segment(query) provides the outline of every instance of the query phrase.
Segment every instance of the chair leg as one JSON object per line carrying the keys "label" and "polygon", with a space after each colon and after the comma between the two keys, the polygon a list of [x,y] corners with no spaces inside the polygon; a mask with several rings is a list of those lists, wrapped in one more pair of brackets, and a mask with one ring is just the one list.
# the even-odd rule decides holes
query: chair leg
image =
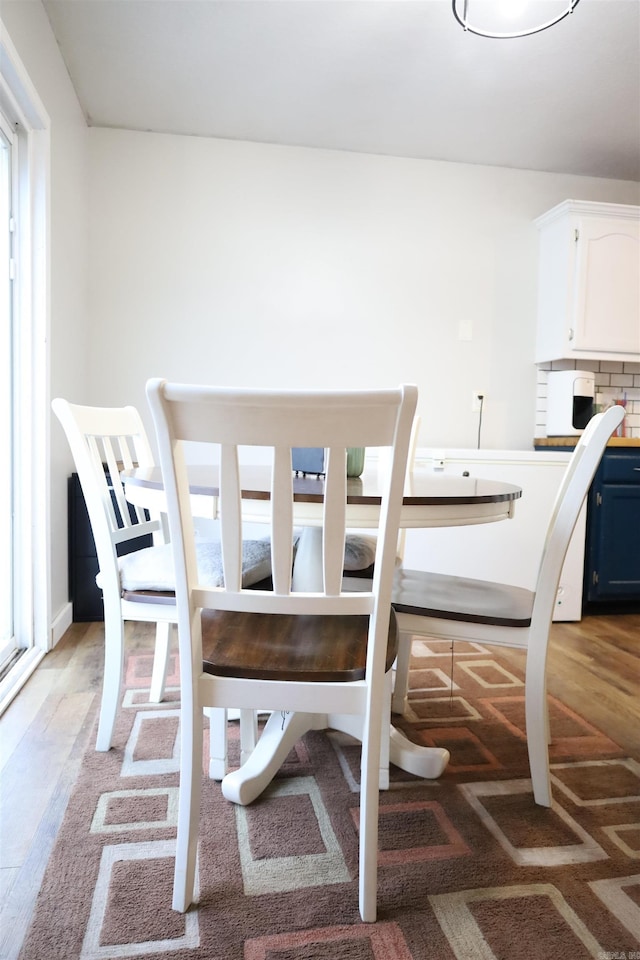
{"label": "chair leg", "polygon": [[190,712],[183,703],[181,714],[181,765],[176,855],[172,906],[175,911],[185,912],[193,901],[199,829],[202,776],[203,726],[202,710],[197,703],[192,703]]}
{"label": "chair leg", "polygon": [[394,672],[395,676],[391,706],[391,712],[399,714],[404,714],[406,708],[409,677],[409,672],[412,643],[412,634],[400,632],[399,639],[398,651],[394,667]]}
{"label": "chair leg", "polygon": [[205,708],[204,713],[209,719],[210,740],[209,763],[209,777],[214,780],[220,781],[226,776],[228,757],[227,728],[228,719],[240,719],[240,764],[244,764],[251,755],[256,746],[258,730],[258,712],[249,709],[228,711],[223,709]]}
{"label": "chair leg", "polygon": [[110,749],[118,706],[124,661],[124,624],[121,618],[119,608],[116,615],[110,614],[105,600],[105,640],[103,685],[98,730],[96,744],[96,751],[106,751]]}
{"label": "chair leg", "polygon": [[228,754],[227,747],[227,711],[223,708],[205,708],[204,712],[209,720],[210,748],[209,753],[209,778],[220,782],[226,774]]}
{"label": "chair leg", "polygon": [[379,773],[378,785],[380,790],[389,790],[390,741],[389,728],[390,722],[392,687],[393,679],[391,670],[385,675],[384,684],[384,694],[381,709],[381,718],[382,722],[381,731]]}
{"label": "chair leg", "polygon": [[258,714],[256,710],[244,709],[240,711],[240,742],[241,752],[240,761],[241,765],[245,763],[255,748],[258,736]]}
{"label": "chair leg", "polygon": [[381,725],[377,723],[365,723],[361,759],[360,816],[359,861],[359,906],[362,922],[375,922],[377,915],[377,865],[378,851],[379,773],[380,741]]}
{"label": "chair leg", "polygon": [[548,748],[549,736],[548,709],[546,693],[546,657],[533,656],[530,648],[527,662],[525,692],[526,727],[529,762],[535,803],[547,807],[551,806],[551,786],[549,766],[549,752]]}
{"label": "chair leg", "polygon": [[159,621],[156,628],[156,636],[154,658],[149,698],[150,702],[159,703],[164,699],[165,687],[169,656],[173,625],[169,622]]}

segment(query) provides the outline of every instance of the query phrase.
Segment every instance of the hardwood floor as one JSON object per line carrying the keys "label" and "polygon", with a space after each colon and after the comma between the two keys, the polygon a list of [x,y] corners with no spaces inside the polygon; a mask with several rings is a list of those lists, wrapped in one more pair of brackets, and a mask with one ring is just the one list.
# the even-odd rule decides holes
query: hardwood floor
{"label": "hardwood floor", "polygon": [[[13,960],[17,956],[26,930],[48,858],[83,756],[92,734],[92,708],[100,696],[104,636],[102,623],[76,623],[68,630],[52,652],[48,654],[0,719],[0,959]],[[147,624],[128,624],[128,648],[153,650],[154,634]]]}
{"label": "hardwood floor", "polygon": [[[609,736],[622,747],[632,752],[640,751],[640,615],[619,616],[586,616],[580,622],[556,623],[552,625],[547,671],[547,687],[549,694],[555,696]],[[501,648],[499,654],[524,666],[525,656],[523,651]]]}
{"label": "hardwood floor", "polygon": [[[103,624],[74,624],[43,662],[0,719],[0,957],[7,960],[17,957],[44,871],[82,757],[92,736],[91,711],[100,693],[102,669]],[[548,673],[548,690],[632,753],[640,750],[640,615],[588,616],[578,623],[553,624]],[[127,625],[128,648],[153,651],[153,626],[142,624]],[[504,649],[499,654],[515,663],[524,664],[523,652]]]}

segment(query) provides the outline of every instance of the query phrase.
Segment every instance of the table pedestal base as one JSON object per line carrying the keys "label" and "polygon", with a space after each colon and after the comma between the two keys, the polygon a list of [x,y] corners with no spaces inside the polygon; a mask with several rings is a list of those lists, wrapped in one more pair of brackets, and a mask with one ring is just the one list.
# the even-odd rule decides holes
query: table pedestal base
{"label": "table pedestal base", "polygon": [[[260,795],[272,780],[296,742],[309,730],[332,728],[358,738],[360,717],[351,715],[347,716],[273,712],[269,718],[253,752],[242,766],[223,777],[221,785],[223,794],[227,800],[242,805],[248,805]],[[436,779],[442,774],[449,760],[449,752],[443,748],[421,746],[412,742],[398,730],[390,724],[388,737],[390,762],[409,773],[424,779]],[[388,789],[389,783],[388,765],[383,758],[380,774],[380,789]]]}

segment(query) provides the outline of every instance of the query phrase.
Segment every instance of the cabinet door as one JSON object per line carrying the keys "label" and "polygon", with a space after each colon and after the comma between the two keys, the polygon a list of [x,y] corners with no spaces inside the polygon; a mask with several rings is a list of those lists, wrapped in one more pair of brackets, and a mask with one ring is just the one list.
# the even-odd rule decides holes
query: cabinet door
{"label": "cabinet door", "polygon": [[604,483],[591,491],[589,545],[589,568],[587,572],[587,600],[592,601],[614,599],[640,600],[640,485]]}
{"label": "cabinet door", "polygon": [[[69,538],[69,593],[73,606],[73,622],[98,622],[104,619],[102,592],[95,582],[98,571],[98,562],[94,539],[89,518],[78,475],[74,472],[68,480]],[[152,535],[146,535],[137,539],[118,544],[116,548],[118,557],[153,544]],[[134,521],[134,508],[130,505],[131,517]],[[111,496],[115,506],[115,496],[112,489]]]}
{"label": "cabinet door", "polygon": [[577,237],[576,275],[572,348],[578,351],[603,351],[640,354],[640,226],[636,221],[597,217],[582,219],[579,223]]}

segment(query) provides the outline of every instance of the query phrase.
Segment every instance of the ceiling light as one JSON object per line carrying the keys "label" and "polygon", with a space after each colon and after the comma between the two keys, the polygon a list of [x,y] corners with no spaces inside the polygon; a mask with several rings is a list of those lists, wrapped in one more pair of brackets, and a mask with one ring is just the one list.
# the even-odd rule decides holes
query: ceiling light
{"label": "ceiling light", "polygon": [[[580,0],[564,0],[555,16],[537,25],[531,25],[519,30],[503,32],[494,29],[491,20],[486,18],[486,14],[489,8],[494,8],[491,12],[495,13],[496,7],[502,7],[503,15],[511,6],[515,8],[516,4],[513,0],[503,0],[502,4],[488,3],[484,0],[470,0],[452,0],[452,8],[455,18],[465,31],[481,36],[500,39],[528,36],[542,31],[556,24],[574,11]],[[470,9],[472,5],[478,20],[473,23],[470,19]],[[523,4],[518,2],[517,7],[522,8]],[[537,5],[529,3],[530,7]]]}

